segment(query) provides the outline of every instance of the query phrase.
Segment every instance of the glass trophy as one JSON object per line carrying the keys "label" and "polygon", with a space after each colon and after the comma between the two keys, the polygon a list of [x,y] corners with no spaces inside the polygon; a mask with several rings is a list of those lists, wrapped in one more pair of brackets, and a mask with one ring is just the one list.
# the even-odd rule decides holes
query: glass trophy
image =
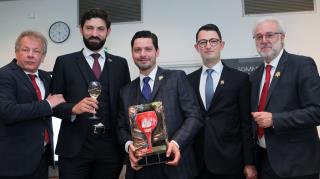
{"label": "glass trophy", "polygon": [[135,154],[138,156],[142,156],[142,159],[138,162],[140,166],[144,166],[157,164],[166,162],[171,159],[166,157],[167,144],[168,139],[163,108],[162,102],[158,101],[147,104],[143,104],[131,106],[128,108],[133,144],[136,149]]}

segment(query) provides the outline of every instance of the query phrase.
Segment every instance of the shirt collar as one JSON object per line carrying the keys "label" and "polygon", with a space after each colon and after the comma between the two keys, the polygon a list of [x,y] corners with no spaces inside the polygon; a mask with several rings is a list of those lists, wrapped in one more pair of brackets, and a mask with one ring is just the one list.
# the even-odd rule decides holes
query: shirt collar
{"label": "shirt collar", "polygon": [[31,72],[24,71],[27,75],[32,74],[32,75],[36,75],[36,77],[39,77],[39,74],[38,69],[35,73],[31,73]]}
{"label": "shirt collar", "polygon": [[[223,69],[223,65],[221,61],[218,62],[218,63],[211,68],[212,69],[217,73],[220,74],[221,73]],[[205,71],[210,68],[206,67],[208,66],[202,65],[202,71],[201,73],[202,75],[207,72]]]}
{"label": "shirt collar", "polygon": [[279,62],[284,50],[282,49],[278,55],[279,56],[277,56],[272,60],[270,60],[272,61],[268,64],[265,62],[264,63],[265,67],[267,66],[265,65],[270,65],[275,68],[276,68]]}
{"label": "shirt collar", "polygon": [[100,55],[104,60],[105,58],[105,53],[103,48],[99,51],[98,52],[94,52],[90,50],[86,47],[83,49],[83,54],[86,59],[88,59],[88,57],[95,53],[101,54]]}
{"label": "shirt collar", "polygon": [[[151,80],[155,81],[157,70],[158,70],[158,66],[156,65],[154,69],[152,70],[148,76],[149,78],[150,76]],[[140,81],[143,81],[143,78],[146,77],[145,75],[141,74],[139,74]]]}

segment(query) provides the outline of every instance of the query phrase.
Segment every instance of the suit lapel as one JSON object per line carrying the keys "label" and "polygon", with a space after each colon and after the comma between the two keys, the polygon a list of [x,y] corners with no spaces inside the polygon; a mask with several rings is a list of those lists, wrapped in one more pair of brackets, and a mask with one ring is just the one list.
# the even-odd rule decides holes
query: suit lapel
{"label": "suit lapel", "polygon": [[140,78],[138,77],[133,81],[132,82],[130,86],[130,90],[128,91],[132,91],[131,92],[129,96],[129,103],[130,107],[132,105],[136,105],[144,103],[144,97],[142,95],[140,85]]}
{"label": "suit lapel", "polygon": [[92,71],[90,67],[82,53],[82,51],[81,51],[77,54],[76,61],[75,59],[76,64],[80,70],[81,74],[87,85],[88,86],[90,81],[96,81],[96,80]]}
{"label": "suit lapel", "polygon": [[46,73],[40,70],[37,72],[39,73],[39,77],[43,83],[44,85],[45,90],[45,94],[44,98],[46,98],[48,95],[50,82],[48,81],[51,79],[46,78],[44,73]]}
{"label": "suit lapel", "polygon": [[280,79],[280,75],[284,73],[285,69],[285,66],[288,58],[288,54],[284,51],[281,58],[280,58],[279,62],[277,66],[274,74],[269,88],[267,97],[265,106],[267,106],[271,95],[272,95],[272,91],[273,92],[275,87]]}
{"label": "suit lapel", "polygon": [[165,70],[161,69],[163,68],[158,67],[157,73],[155,79],[153,88],[151,97],[151,101],[153,101],[157,94],[160,86],[161,85],[163,80],[165,80]]}
{"label": "suit lapel", "polygon": [[216,89],[215,89],[213,98],[211,102],[210,107],[208,111],[210,111],[213,107],[215,103],[215,102],[223,89],[224,89],[225,83],[230,83],[231,81],[229,80],[230,75],[229,71],[230,71],[229,67],[228,67],[223,64],[223,68],[218,84],[216,84]]}
{"label": "suit lapel", "polygon": [[253,103],[254,108],[253,111],[258,111],[258,105],[259,101],[260,93],[261,82],[264,70],[265,68],[263,63],[257,70],[256,72],[257,74],[253,80],[252,87],[253,91],[252,92],[253,94],[252,95],[254,98],[254,105]]}
{"label": "suit lapel", "polygon": [[[116,65],[111,58],[111,56],[107,53],[105,53],[106,60],[105,61],[100,78],[100,80],[104,80],[104,78],[107,78],[109,82],[109,84],[117,84],[116,76],[115,76],[111,74],[115,74],[114,72],[117,68],[115,67]],[[114,90],[114,87],[118,85],[109,85],[109,89],[110,97],[117,96],[117,95],[113,93],[117,93],[118,92]],[[111,97],[110,99],[112,100]]]}
{"label": "suit lapel", "polygon": [[22,69],[16,64],[16,60],[14,59],[11,63],[11,67],[13,71],[17,71],[13,73],[16,73],[18,78],[20,79],[19,81],[23,83],[27,88],[34,93],[34,98],[37,99],[36,91],[35,90],[30,79]]}
{"label": "suit lapel", "polygon": [[200,105],[203,110],[206,111],[204,104],[201,97],[199,89],[200,83],[201,74],[202,70],[202,67],[198,69],[195,73],[195,78],[193,82],[192,83],[194,89],[195,89],[197,97],[197,99],[200,99],[199,102]]}

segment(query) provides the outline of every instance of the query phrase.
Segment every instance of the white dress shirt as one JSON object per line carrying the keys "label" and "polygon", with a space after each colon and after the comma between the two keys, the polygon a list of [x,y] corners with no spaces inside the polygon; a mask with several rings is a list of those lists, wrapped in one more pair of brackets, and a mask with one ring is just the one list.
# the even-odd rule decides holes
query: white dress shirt
{"label": "white dress shirt", "polygon": [[[207,108],[206,104],[205,93],[205,86],[208,73],[205,71],[209,68],[204,65],[202,65],[202,70],[200,78],[199,90],[202,101],[205,107],[206,108]],[[223,68],[222,62],[220,60],[216,65],[211,68],[212,69],[214,70],[211,75],[213,80],[213,87],[215,93],[216,89],[216,88],[219,82]]]}

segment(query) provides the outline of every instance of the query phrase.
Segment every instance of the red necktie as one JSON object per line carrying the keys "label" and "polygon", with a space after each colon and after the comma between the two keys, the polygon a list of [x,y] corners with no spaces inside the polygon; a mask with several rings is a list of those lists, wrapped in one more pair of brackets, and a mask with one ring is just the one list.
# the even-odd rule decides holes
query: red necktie
{"label": "red necktie", "polygon": [[[33,86],[35,90],[37,95],[38,101],[41,101],[42,99],[41,92],[39,87],[36,82],[35,77],[36,79],[36,75],[32,74],[28,74],[28,75],[30,78]],[[49,135],[48,130],[46,127],[44,135],[44,139],[47,145],[48,143],[49,145]]]}
{"label": "red necktie", "polygon": [[[271,67],[272,67],[271,65],[267,65],[265,69],[266,69],[265,78],[265,80],[261,94],[259,103],[258,108],[259,113],[260,111],[264,111],[264,109],[268,93],[270,81],[270,78],[271,74],[270,76]],[[258,137],[261,138],[264,134],[264,129],[258,126]]]}
{"label": "red necktie", "polygon": [[92,68],[93,71],[97,79],[99,79],[101,72],[101,67],[98,60],[100,56],[100,54],[96,53],[90,55],[93,57],[94,61]]}

